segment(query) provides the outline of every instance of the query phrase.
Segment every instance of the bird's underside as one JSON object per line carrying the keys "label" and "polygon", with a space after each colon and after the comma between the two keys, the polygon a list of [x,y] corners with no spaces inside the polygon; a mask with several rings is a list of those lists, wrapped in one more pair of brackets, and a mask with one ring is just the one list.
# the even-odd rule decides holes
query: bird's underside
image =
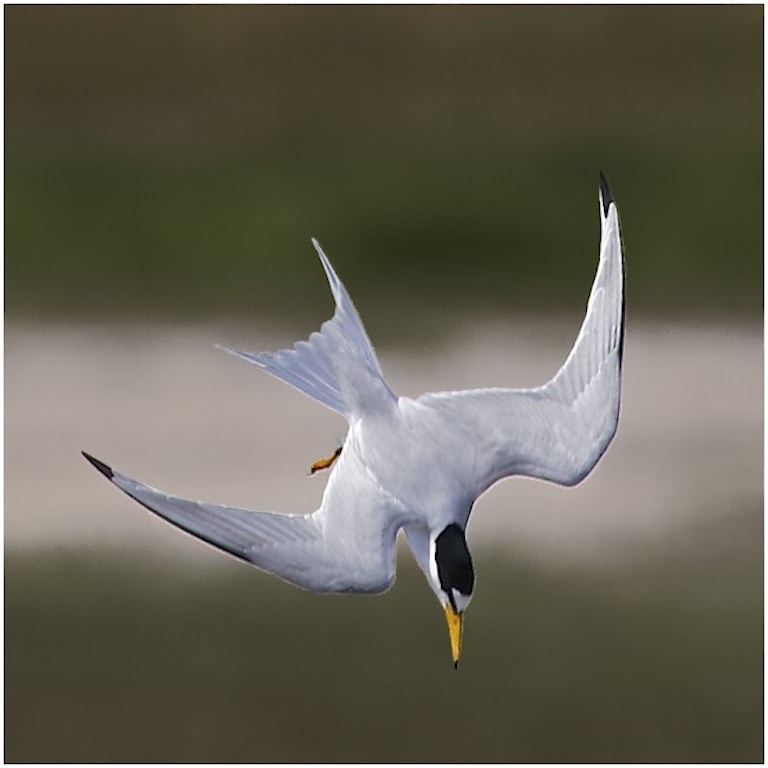
{"label": "bird's underside", "polygon": [[320,507],[311,514],[286,514],[230,507],[171,496],[124,475],[85,453],[87,459],[120,489],[154,513],[201,540],[299,586],[323,592],[380,592],[394,580],[396,533],[405,526],[415,557],[425,569],[423,531],[444,520],[465,526],[473,500],[495,482],[510,475],[527,475],[570,486],[584,478],[601,458],[616,430],[619,414],[624,318],[623,259],[616,207],[601,176],[600,203],[601,231],[600,260],[581,329],[565,364],[547,384],[535,389],[486,389],[426,394],[417,399],[398,398],[386,383],[374,351],[350,297],[318,243],[313,240],[336,302],[335,315],[307,340],[273,354],[226,350],[260,367],[344,416],[350,427],[342,449],[312,465],[311,472],[331,469]]}

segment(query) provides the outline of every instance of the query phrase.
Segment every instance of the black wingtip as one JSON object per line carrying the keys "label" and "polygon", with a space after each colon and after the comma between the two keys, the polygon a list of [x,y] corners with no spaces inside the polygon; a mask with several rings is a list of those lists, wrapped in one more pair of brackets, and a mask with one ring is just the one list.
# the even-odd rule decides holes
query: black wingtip
{"label": "black wingtip", "polygon": [[608,183],[605,176],[601,170],[599,173],[600,195],[604,214],[607,218],[608,215],[610,204],[614,202]]}
{"label": "black wingtip", "polygon": [[82,455],[99,471],[110,480],[112,480],[114,476],[113,470],[107,465],[90,455],[84,451],[81,451]]}

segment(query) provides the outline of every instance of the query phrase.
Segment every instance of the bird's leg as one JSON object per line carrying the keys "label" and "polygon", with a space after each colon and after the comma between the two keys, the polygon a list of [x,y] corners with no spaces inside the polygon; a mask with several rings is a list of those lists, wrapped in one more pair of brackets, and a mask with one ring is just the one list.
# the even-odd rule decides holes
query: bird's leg
{"label": "bird's leg", "polygon": [[318,460],[313,463],[310,469],[310,473],[311,475],[320,470],[324,470],[330,468],[341,453],[342,449],[340,445],[330,457],[329,457]]}

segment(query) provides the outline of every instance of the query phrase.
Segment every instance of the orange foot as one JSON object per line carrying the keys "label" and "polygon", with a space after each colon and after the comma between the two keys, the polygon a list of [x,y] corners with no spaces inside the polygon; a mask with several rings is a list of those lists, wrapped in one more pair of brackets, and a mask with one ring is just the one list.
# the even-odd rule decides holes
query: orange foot
{"label": "orange foot", "polygon": [[342,448],[340,445],[330,457],[319,460],[313,463],[310,469],[310,473],[311,475],[320,470],[325,470],[332,466],[341,453]]}

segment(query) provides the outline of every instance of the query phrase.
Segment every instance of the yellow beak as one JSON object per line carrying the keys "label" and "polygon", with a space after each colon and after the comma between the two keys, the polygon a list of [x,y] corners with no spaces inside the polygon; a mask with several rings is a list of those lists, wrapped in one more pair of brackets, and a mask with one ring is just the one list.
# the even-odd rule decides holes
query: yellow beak
{"label": "yellow beak", "polygon": [[461,652],[462,637],[463,631],[463,613],[454,611],[453,607],[448,603],[445,607],[445,613],[448,625],[452,655],[455,669],[458,665]]}

